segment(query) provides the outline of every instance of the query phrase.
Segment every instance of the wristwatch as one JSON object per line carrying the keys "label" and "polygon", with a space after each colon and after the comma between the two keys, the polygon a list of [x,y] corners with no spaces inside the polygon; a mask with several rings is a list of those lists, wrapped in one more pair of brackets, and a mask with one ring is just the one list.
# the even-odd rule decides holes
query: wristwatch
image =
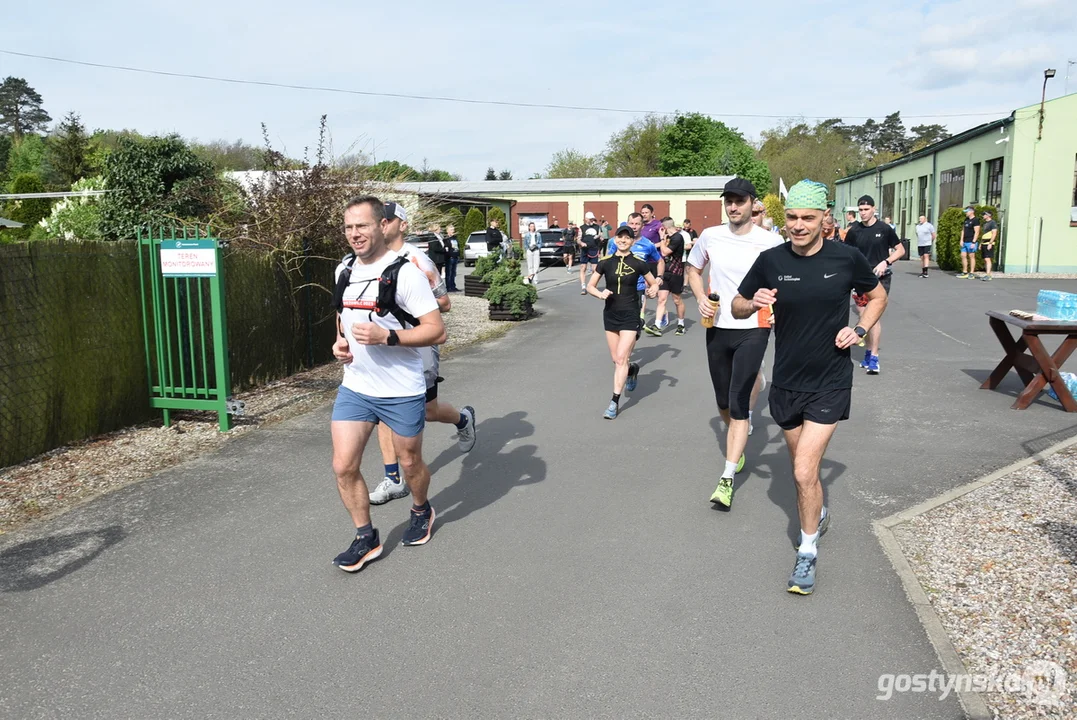
{"label": "wristwatch", "polygon": [[867,331],[861,326],[858,325],[853,328],[858,337],[862,338],[866,335]]}
{"label": "wristwatch", "polygon": [[388,330],[387,346],[399,346],[399,336],[395,330]]}

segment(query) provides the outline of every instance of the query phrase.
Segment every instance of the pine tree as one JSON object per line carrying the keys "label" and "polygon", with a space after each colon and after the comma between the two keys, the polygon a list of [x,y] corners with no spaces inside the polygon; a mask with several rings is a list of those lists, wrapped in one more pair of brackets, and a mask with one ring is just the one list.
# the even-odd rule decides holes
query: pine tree
{"label": "pine tree", "polygon": [[87,168],[87,154],[89,149],[88,136],[78,114],[70,111],[65,117],[56,130],[47,140],[47,155],[50,168],[58,181],[66,187],[70,186],[83,177]]}
{"label": "pine tree", "polygon": [[42,107],[42,97],[23,79],[8,76],[0,85],[0,131],[12,134],[17,144],[25,133],[34,132],[40,129],[44,129],[52,119]]}

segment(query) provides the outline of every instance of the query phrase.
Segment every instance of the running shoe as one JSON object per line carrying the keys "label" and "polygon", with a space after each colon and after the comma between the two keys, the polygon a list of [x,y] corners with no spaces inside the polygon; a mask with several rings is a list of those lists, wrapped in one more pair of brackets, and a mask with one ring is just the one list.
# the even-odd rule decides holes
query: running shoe
{"label": "running shoe", "polygon": [[682,336],[686,334],[686,327],[683,325],[678,325],[678,326],[674,334],[677,336]]}
{"label": "running shoe", "polygon": [[[830,515],[825,505],[822,509],[817,531],[818,535],[817,542],[818,543],[828,530],[830,522]],[[793,545],[794,549],[799,549],[800,543],[799,534],[793,541]]]}
{"label": "running shoe", "polygon": [[337,565],[341,570],[354,573],[362,569],[365,564],[378,558],[382,552],[382,546],[379,539],[378,532],[375,528],[372,535],[363,538],[355,537],[349,548],[334,559],[333,564]]}
{"label": "running shoe", "polygon": [[645,310],[641,309],[640,316],[641,323],[645,323],[646,316],[645,314]]}
{"label": "running shoe", "polygon": [[463,429],[458,429],[456,436],[459,448],[462,452],[466,453],[471,451],[476,443],[475,414],[474,408],[470,406],[465,406],[460,411],[467,419],[467,423]]}
{"label": "running shoe", "polygon": [[742,456],[738,462],[737,467],[736,465],[735,473],[741,473],[746,463],[746,456],[742,454]]}
{"label": "running shoe", "polygon": [[718,486],[710,498],[710,502],[730,509],[734,493],[734,478],[722,477],[719,481]]}
{"label": "running shoe", "polygon": [[408,527],[405,531],[401,544],[407,546],[416,546],[426,544],[431,537],[435,518],[435,512],[432,507],[424,512],[416,512],[413,507],[410,513],[410,522]]}
{"label": "running shoe", "polygon": [[639,370],[640,369],[637,363],[630,363],[629,368],[629,372],[625,388],[626,391],[630,392],[636,389]]}
{"label": "running shoe", "polygon": [[974,280],[978,279],[978,278],[976,274],[970,272],[967,277],[970,279]]}
{"label": "running shoe", "polygon": [[616,419],[618,412],[618,404],[612,400],[603,415],[604,419],[612,420]]}
{"label": "running shoe", "polygon": [[663,333],[660,329],[652,324],[653,325],[645,325],[643,329],[649,335],[657,337],[661,337]]}
{"label": "running shoe", "polygon": [[811,595],[814,589],[817,556],[798,552],[793,570],[789,579],[787,592],[803,595]]}
{"label": "running shoe", "polygon": [[993,280],[991,275],[986,275],[981,278],[979,278],[983,281],[989,281]]}
{"label": "running shoe", "polygon": [[664,316],[661,323],[657,323],[657,327],[664,330],[669,324],[669,315]]}
{"label": "running shoe", "polygon": [[392,500],[406,497],[410,492],[408,486],[402,479],[394,481],[392,478],[386,476],[369,495],[369,500],[371,504],[376,505],[384,504]]}
{"label": "running shoe", "polygon": [[969,278],[969,274],[967,273],[962,273],[955,276],[959,279],[965,279]]}
{"label": "running shoe", "polygon": [[581,288],[580,294],[582,295],[586,295],[587,293],[585,288]]}
{"label": "running shoe", "polygon": [[877,375],[880,373],[879,358],[877,355],[871,355],[870,359],[868,363],[867,372],[868,375]]}
{"label": "running shoe", "polygon": [[866,349],[864,357],[859,366],[864,369],[868,369],[871,356],[872,358],[871,351]]}

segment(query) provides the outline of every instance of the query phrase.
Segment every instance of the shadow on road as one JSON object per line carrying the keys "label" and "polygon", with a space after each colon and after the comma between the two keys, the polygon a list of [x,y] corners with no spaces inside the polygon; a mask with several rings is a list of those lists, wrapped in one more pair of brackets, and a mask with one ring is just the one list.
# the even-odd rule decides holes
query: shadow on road
{"label": "shadow on road", "polygon": [[107,548],[123,540],[126,534],[121,526],[112,526],[102,529],[41,538],[17,545],[0,552],[0,592],[20,592],[38,589],[69,574],[88,564]]}
{"label": "shadow on road", "polygon": [[[449,479],[446,473],[437,474],[460,454],[455,444],[429,463],[432,476],[430,502],[437,514],[435,534],[437,527],[464,519],[473,512],[486,508],[509,493],[513,488],[544,481],[547,474],[546,462],[536,455],[538,447],[533,444],[519,445],[507,450],[510,443],[534,435],[534,426],[526,420],[527,412],[517,411],[498,418],[489,418],[477,424],[477,443],[471,452],[463,456],[461,470],[457,479],[448,486],[443,485]],[[384,545],[388,555],[401,541],[406,524],[402,524],[392,530]]]}
{"label": "shadow on road", "polygon": [[[979,387],[991,375],[991,370],[973,369],[961,369],[964,374],[976,381],[976,386],[970,386],[970,391],[977,391],[997,393],[1015,399],[1019,396],[1024,389],[1024,385],[1015,371],[1011,370],[995,390],[984,390]],[[1043,391],[1031,404],[1062,409],[1061,404],[1051,398]],[[1005,409],[1009,409],[1008,405]]]}

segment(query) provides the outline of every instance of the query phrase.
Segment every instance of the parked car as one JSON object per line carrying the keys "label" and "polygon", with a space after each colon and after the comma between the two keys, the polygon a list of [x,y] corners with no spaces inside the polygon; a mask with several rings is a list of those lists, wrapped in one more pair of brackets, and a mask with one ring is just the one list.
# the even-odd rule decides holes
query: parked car
{"label": "parked car", "polygon": [[[561,229],[539,231],[543,245],[540,251],[540,264],[545,265],[549,265],[564,264],[563,257],[565,253],[565,243]],[[570,243],[571,250],[574,257],[578,252],[578,248]]]}
{"label": "parked car", "polygon": [[468,237],[464,245],[463,258],[465,266],[473,266],[479,258],[484,257],[490,253],[487,246],[486,230],[472,232]]}
{"label": "parked car", "polygon": [[427,233],[429,232],[406,236],[405,242],[414,246],[425,253],[428,249],[429,242],[436,237],[433,233]]}

